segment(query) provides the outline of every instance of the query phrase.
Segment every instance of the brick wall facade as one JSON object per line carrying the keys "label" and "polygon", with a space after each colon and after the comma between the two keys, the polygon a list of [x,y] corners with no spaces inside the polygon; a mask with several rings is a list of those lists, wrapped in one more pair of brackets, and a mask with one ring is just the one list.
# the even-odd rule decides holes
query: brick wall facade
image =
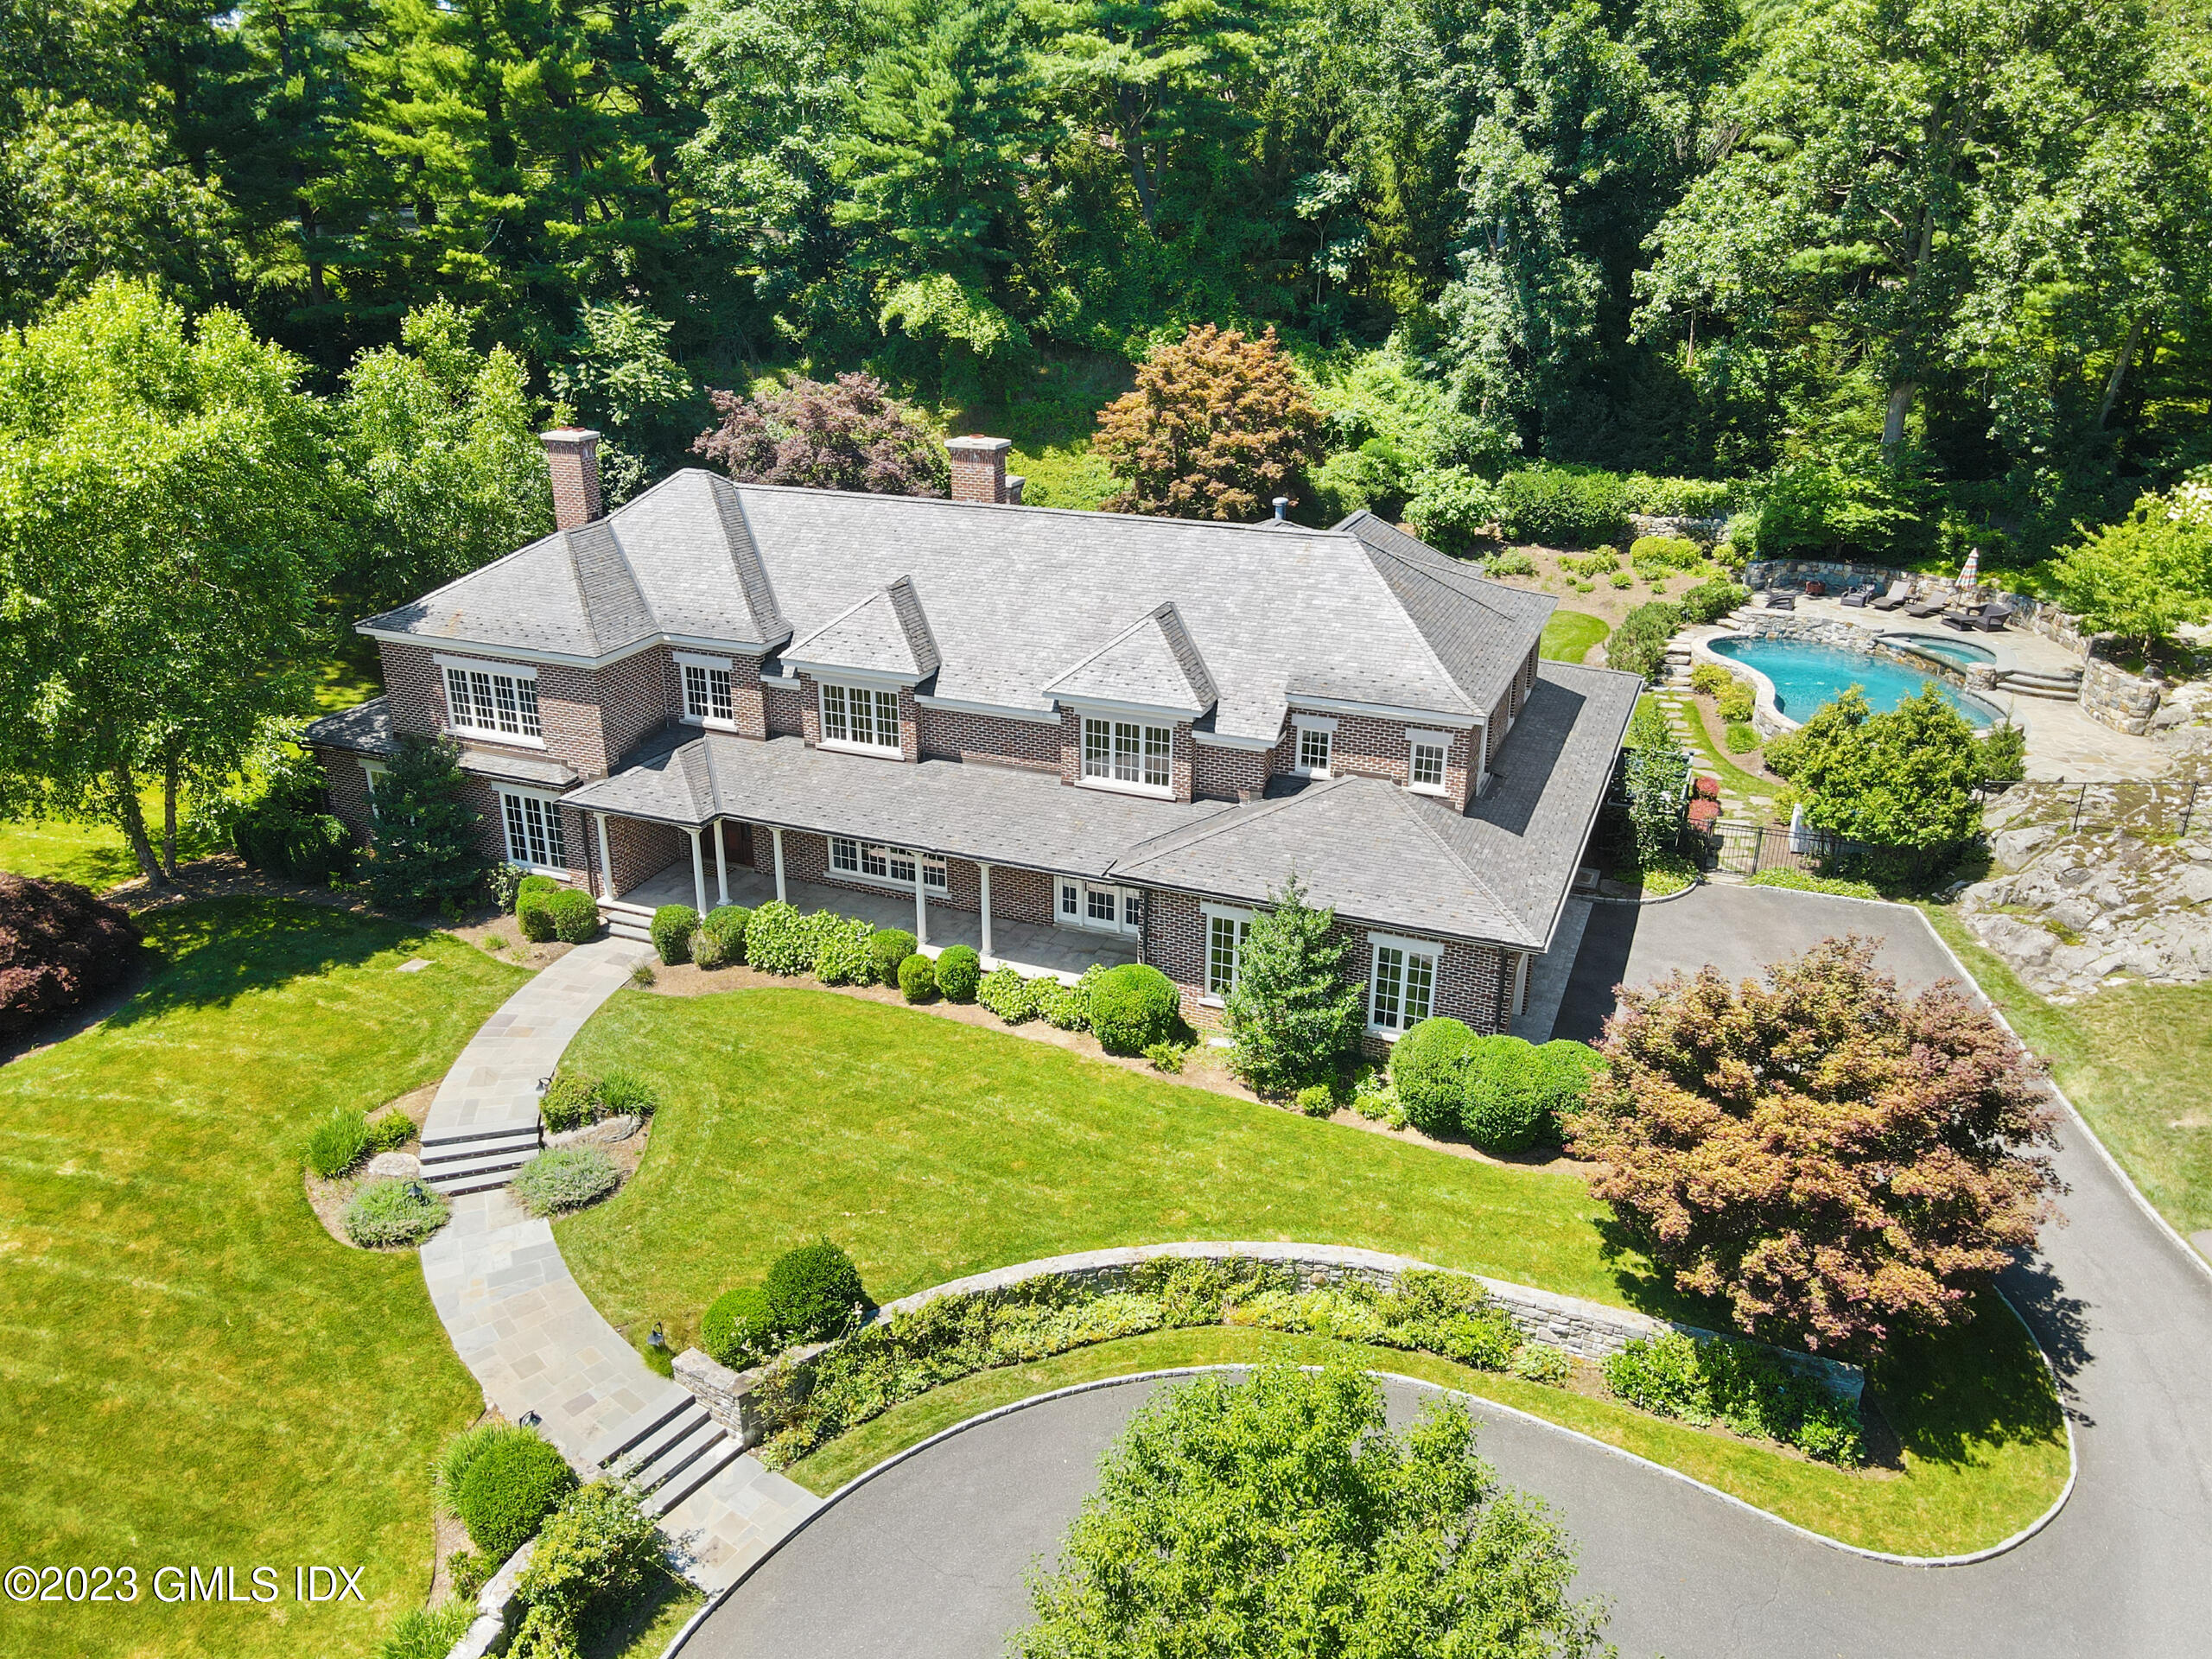
{"label": "brick wall facade", "polygon": [[357,844],[366,845],[373,839],[373,824],[366,776],[360,758],[349,752],[317,747],[311,752],[323,774],[327,810],[340,820]]}
{"label": "brick wall facade", "polygon": [[957,760],[984,757],[1030,770],[1060,772],[1063,762],[1063,735],[1058,725],[918,706],[918,749],[924,757]]}
{"label": "brick wall facade", "polygon": [[[1171,728],[1171,785],[1173,799],[1186,803],[1192,799],[1195,772],[1195,748],[1191,721],[1176,721]],[[1083,753],[1083,715],[1080,710],[1063,707],[1059,728],[1060,773],[1063,783],[1074,785],[1080,779]]]}
{"label": "brick wall facade", "polygon": [[[612,892],[601,896],[616,896],[629,891],[676,860],[684,861],[687,869],[691,840],[688,834],[671,826],[610,815],[607,818],[607,851],[612,868]],[[595,825],[593,856],[596,863]]]}
{"label": "brick wall facade", "polygon": [[[1206,929],[1201,902],[1195,895],[1167,891],[1147,891],[1145,906],[1144,960],[1163,971],[1179,988],[1185,1015],[1195,1027],[1218,1027],[1223,1022],[1222,1010],[1204,1005]],[[1514,1010],[1501,1006],[1502,988],[1510,988],[1513,954],[1495,947],[1454,941],[1436,941],[1442,947],[1431,1013],[1460,1020],[1480,1035],[1507,1030]],[[1346,963],[1363,985],[1370,971],[1372,952],[1367,927],[1340,920],[1332,935],[1347,943]],[[1389,1046],[1371,1035],[1364,1044],[1370,1055],[1380,1057]]]}
{"label": "brick wall facade", "polygon": [[763,696],[766,730],[770,735],[804,735],[804,707],[800,692],[796,689],[785,686],[764,684]]}
{"label": "brick wall facade", "polygon": [[[597,671],[550,664],[538,665],[536,678],[543,747],[508,744],[472,732],[465,736],[468,746],[531,757],[544,756],[563,762],[584,779],[603,778],[631,747],[666,722],[668,715],[669,652],[658,646]],[[387,696],[397,730],[430,735],[450,727],[444,676],[435,658],[461,653],[380,642]],[[490,655],[467,658],[497,668],[504,660]]]}
{"label": "brick wall facade", "polygon": [[[822,740],[819,679],[802,671],[798,677],[802,686],[798,696],[802,734],[808,747],[818,747]],[[912,687],[900,687],[898,693],[899,711],[899,750],[898,760],[911,763],[919,759],[918,718],[919,711]],[[892,759],[887,750],[881,758]]]}
{"label": "brick wall facade", "polygon": [[[1447,737],[1443,797],[1459,812],[1467,810],[1479,741],[1475,728],[1453,729],[1407,721],[1356,715],[1335,715],[1330,766],[1332,776],[1358,776],[1382,779],[1402,787],[1408,785],[1410,766],[1410,734],[1416,730],[1437,732]],[[1298,734],[1294,715],[1287,719],[1281,740],[1269,758],[1272,772],[1287,775],[1296,770]]]}
{"label": "brick wall facade", "polygon": [[1274,752],[1195,743],[1193,753],[1193,794],[1196,798],[1225,800],[1255,798],[1263,791],[1274,769]]}
{"label": "brick wall facade", "polygon": [[[687,650],[680,654],[726,664],[728,669],[734,731],[740,736],[760,740],[770,733],[759,657]],[[682,673],[676,650],[664,650],[660,652],[664,665],[663,702],[668,723],[683,724],[685,704]]]}

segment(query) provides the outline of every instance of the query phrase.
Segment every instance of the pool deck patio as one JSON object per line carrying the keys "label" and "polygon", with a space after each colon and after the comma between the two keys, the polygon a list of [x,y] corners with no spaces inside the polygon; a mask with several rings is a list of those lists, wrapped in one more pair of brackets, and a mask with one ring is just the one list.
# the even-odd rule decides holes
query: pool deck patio
{"label": "pool deck patio", "polygon": [[[931,957],[954,944],[978,950],[986,969],[1006,963],[1029,978],[1048,974],[1071,982],[1092,964],[1111,967],[1138,961],[1135,942],[1119,935],[994,918],[991,953],[982,953],[978,915],[934,899],[928,904],[927,940],[919,947]],[[916,906],[912,894],[899,891],[870,892],[789,878],[786,883],[786,900],[804,913],[824,909],[883,928],[916,931]],[[618,897],[618,903],[650,909],[664,905],[695,905],[694,874],[688,860],[679,860]],[[776,899],[774,879],[734,865],[728,871],[729,903],[753,909]],[[708,902],[714,905],[717,891],[710,862],[706,875]]]}
{"label": "pool deck patio", "polygon": [[[2171,753],[2147,738],[2124,734],[2092,720],[2077,703],[1977,689],[1971,694],[1998,707],[2026,734],[2026,774],[2031,779],[2093,782],[2139,780],[2156,777],[2168,769]],[[2011,626],[1995,633],[1964,632],[1944,626],[1938,617],[1920,618],[1843,606],[1836,597],[1808,598],[1799,594],[1791,614],[1809,620],[1842,624],[1879,635],[1916,634],[1970,643],[1990,650],[1999,668],[2056,674],[2081,669],[2082,658],[2054,640],[2023,627]],[[1694,646],[1735,631],[1719,626],[1693,629],[1688,636]]]}

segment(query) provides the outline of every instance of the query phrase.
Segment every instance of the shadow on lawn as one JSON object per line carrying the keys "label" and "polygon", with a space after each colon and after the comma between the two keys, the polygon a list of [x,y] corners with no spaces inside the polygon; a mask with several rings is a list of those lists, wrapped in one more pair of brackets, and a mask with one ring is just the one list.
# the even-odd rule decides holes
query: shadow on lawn
{"label": "shadow on lawn", "polygon": [[239,996],[340,967],[361,965],[378,955],[426,938],[423,928],[381,918],[362,916],[328,907],[267,898],[234,898],[202,902],[153,912],[141,919],[156,965],[143,991],[108,1018],[109,1027],[127,1027],[182,1008],[225,1007]]}
{"label": "shadow on lawn", "polygon": [[2063,1413],[2034,1345],[1993,1295],[1982,1296],[1973,1319],[1950,1331],[1899,1341],[1870,1380],[1887,1418],[1897,1429],[1904,1451],[1930,1461],[1951,1464],[1970,1460],[1985,1446],[2061,1439],[2064,1432]]}

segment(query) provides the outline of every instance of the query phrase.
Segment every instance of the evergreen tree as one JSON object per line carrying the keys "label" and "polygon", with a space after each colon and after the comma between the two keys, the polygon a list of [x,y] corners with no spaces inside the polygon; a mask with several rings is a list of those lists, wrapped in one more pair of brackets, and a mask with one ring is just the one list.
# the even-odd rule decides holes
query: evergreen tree
{"label": "evergreen tree", "polygon": [[1236,977],[1224,1003],[1234,1041],[1230,1063],[1238,1074],[1262,1093],[1281,1094],[1334,1077],[1344,1058],[1357,1050],[1364,994],[1347,968],[1348,942],[1333,935],[1334,912],[1306,904],[1303,887],[1294,874],[1268,908],[1254,917],[1238,947]]}
{"label": "evergreen tree", "polygon": [[451,914],[478,894],[493,861],[481,851],[481,817],[461,798],[465,779],[458,766],[458,747],[448,740],[404,736],[376,790],[378,812],[374,848],[367,874],[378,904],[397,911],[436,906]]}

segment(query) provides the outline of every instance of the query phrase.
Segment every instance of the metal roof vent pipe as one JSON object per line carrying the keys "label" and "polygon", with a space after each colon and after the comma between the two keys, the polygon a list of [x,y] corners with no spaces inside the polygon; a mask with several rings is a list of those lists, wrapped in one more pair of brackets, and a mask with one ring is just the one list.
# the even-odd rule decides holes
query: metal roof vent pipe
{"label": "metal roof vent pipe", "polygon": [[1287,522],[1289,498],[1281,494],[1273,498],[1274,518],[1278,522]]}

